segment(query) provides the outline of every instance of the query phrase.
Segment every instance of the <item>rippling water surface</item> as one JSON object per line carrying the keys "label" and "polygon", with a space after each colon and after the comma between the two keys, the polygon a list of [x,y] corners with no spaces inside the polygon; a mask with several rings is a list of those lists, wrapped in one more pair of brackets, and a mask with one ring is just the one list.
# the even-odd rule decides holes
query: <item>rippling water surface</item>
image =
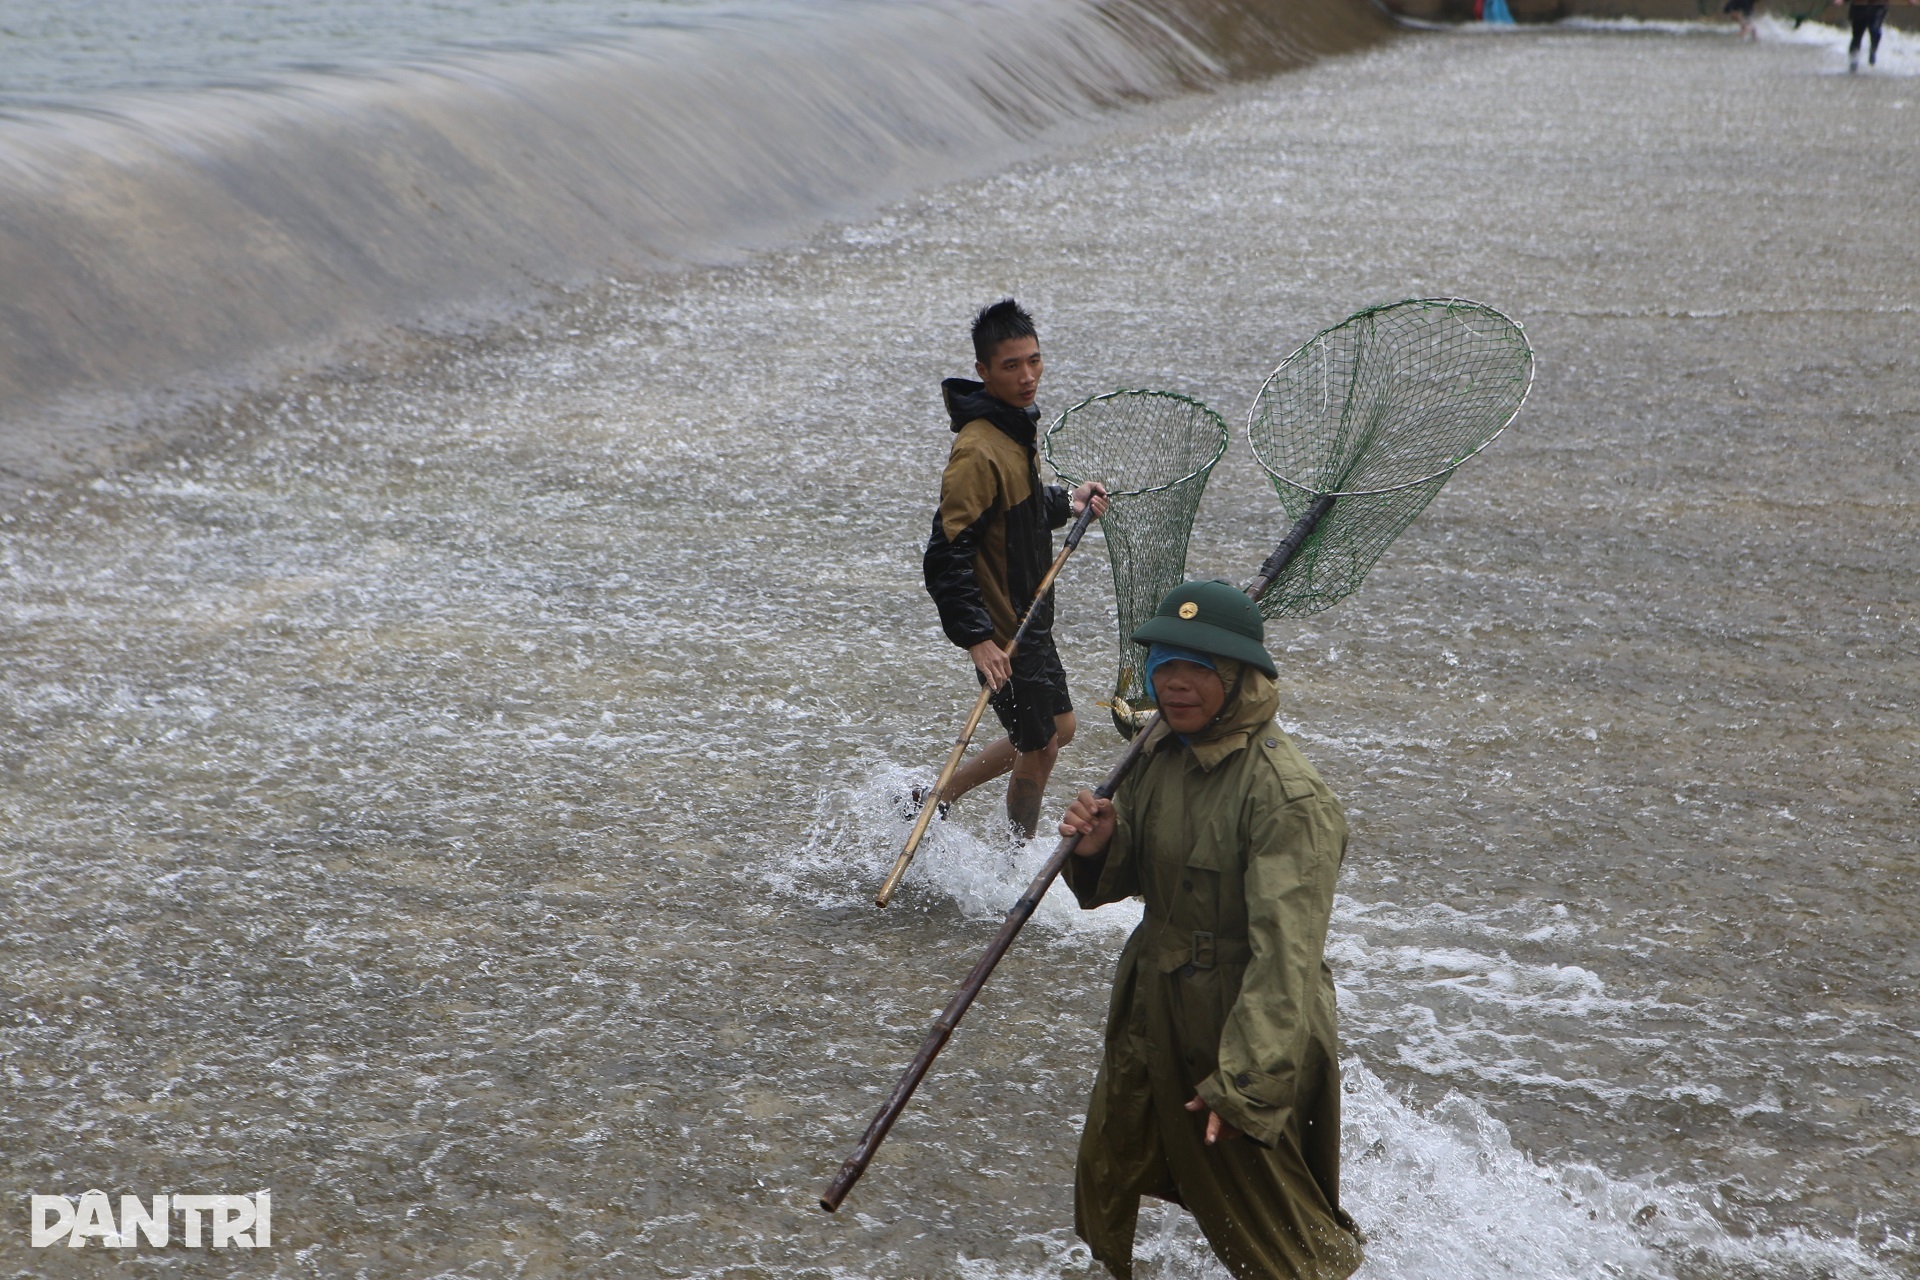
{"label": "rippling water surface", "polygon": [[0,0],[0,104],[81,105],[94,94],[130,90],[172,90],[261,81],[287,71],[365,69],[408,58],[468,50],[551,46],[556,41],[602,36],[718,8],[701,0],[333,0],[312,4],[254,0]]}
{"label": "rippling water surface", "polygon": [[[993,1277],[1090,1275],[1071,1233],[1071,1150],[1093,1073],[1111,963],[1137,908],[1045,905],[841,1215],[812,1202],[1040,855],[993,845],[994,803],[961,805],[889,912],[867,904],[905,829],[889,798],[933,768],[973,690],[918,586],[918,546],[948,440],[936,399],[975,304],[1010,289],[1036,309],[1050,359],[1047,406],[1120,383],[1173,386],[1239,417],[1259,379],[1296,341],[1361,304],[1458,291],[1521,317],[1540,352],[1539,384],[1520,423],[1455,481],[1340,610],[1273,630],[1288,729],[1348,803],[1354,828],[1332,942],[1348,1051],[1347,1199],[1372,1241],[1365,1277],[1895,1277],[1915,1274],[1915,746],[1915,243],[1897,234],[1920,175],[1920,144],[1874,123],[1920,107],[1905,81],[1835,76],[1821,49],[1611,33],[1420,38],[1207,101],[1137,115],[1113,138],[917,199],[742,267],[609,286],[484,341],[400,352],[231,410],[225,430],[177,461],[50,496],[4,515],[3,632],[0,1149],[10,1205],[35,1192],[274,1189],[276,1274]],[[1285,524],[1239,441],[1201,511],[1193,571],[1244,578]],[[1099,553],[1069,568],[1060,611],[1076,699],[1090,711],[1114,665]],[[1143,1274],[1219,1277],[1191,1228],[1170,1212],[1145,1221]],[[0,1234],[8,1273],[95,1276],[109,1262],[86,1250],[29,1251],[14,1220]],[[1096,710],[1059,768],[1051,808],[1118,750]],[[127,1264],[226,1275],[232,1263],[176,1250]]]}

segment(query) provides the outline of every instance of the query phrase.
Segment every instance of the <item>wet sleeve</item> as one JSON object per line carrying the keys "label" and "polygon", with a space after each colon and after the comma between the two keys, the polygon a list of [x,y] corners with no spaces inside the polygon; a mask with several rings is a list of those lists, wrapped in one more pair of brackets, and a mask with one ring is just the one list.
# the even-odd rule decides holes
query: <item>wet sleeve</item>
{"label": "wet sleeve", "polygon": [[957,441],[943,476],[940,503],[923,557],[923,573],[927,591],[936,604],[944,633],[954,645],[967,649],[994,636],[994,627],[976,577],[975,564],[981,533],[991,516],[998,485],[988,464],[979,452]]}
{"label": "wet sleeve", "polygon": [[936,604],[944,634],[963,650],[993,637],[994,628],[975,574],[975,556],[982,526],[986,523],[986,515],[951,541],[946,537],[940,515],[936,512],[923,560],[923,573],[927,591]]}
{"label": "wet sleeve", "polygon": [[1289,802],[1278,792],[1249,802],[1249,845],[1245,883],[1251,956],[1238,997],[1222,1029],[1218,1070],[1199,1085],[1197,1093],[1221,1118],[1264,1146],[1280,1138],[1293,1110],[1298,1072],[1312,1033],[1313,1004],[1321,973],[1344,832],[1325,800],[1312,794]]}
{"label": "wet sleeve", "polygon": [[1068,489],[1058,485],[1047,485],[1043,491],[1049,529],[1059,529],[1068,524],[1073,518],[1070,493]]}
{"label": "wet sleeve", "polygon": [[1129,777],[1115,797],[1116,825],[1113,837],[1103,855],[1095,858],[1069,857],[1063,875],[1083,909],[1091,909],[1141,894],[1135,854],[1134,795]]}

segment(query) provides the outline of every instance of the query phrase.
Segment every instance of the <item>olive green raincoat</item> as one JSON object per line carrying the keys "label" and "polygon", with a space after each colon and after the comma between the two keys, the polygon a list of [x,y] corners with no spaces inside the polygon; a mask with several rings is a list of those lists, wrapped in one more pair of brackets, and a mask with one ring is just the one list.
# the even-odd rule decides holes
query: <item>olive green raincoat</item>
{"label": "olive green raincoat", "polygon": [[[1256,668],[1220,660],[1229,698],[1210,729],[1183,743],[1162,724],[1115,798],[1116,830],[1104,857],[1068,859],[1067,880],[1085,908],[1143,895],[1146,916],[1121,953],[1111,1000],[1104,1057],[1082,1136],[1076,1178],[1076,1230],[1115,1276],[1129,1280],[1140,1195],[1180,1202],[1193,1213],[1219,1258],[1240,1280],[1342,1280],[1362,1261],[1358,1232],[1338,1203],[1339,1087],[1334,986],[1323,953],[1346,830],[1341,805],[1273,721],[1279,698],[1273,682]],[[1246,1136],[1204,1145],[1206,1114],[1183,1109],[1195,1095]]]}

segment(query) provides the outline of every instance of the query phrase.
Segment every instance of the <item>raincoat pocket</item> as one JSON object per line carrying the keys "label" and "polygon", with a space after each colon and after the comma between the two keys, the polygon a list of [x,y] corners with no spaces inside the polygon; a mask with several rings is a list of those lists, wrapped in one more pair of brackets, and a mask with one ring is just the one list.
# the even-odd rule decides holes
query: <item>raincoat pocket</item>
{"label": "raincoat pocket", "polygon": [[1215,812],[1208,815],[1203,823],[1196,824],[1192,841],[1184,861],[1186,866],[1221,873],[1241,871],[1244,859],[1237,825],[1229,815]]}

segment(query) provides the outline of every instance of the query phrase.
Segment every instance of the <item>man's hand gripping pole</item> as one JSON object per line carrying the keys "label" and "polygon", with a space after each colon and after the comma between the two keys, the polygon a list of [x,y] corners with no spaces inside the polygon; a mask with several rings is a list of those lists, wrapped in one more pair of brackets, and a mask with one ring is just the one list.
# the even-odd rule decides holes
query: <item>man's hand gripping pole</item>
{"label": "man's hand gripping pole", "polygon": [[[876,907],[888,906],[937,812],[943,793],[955,773],[978,726],[993,691],[990,685],[983,684],[972,710],[954,744],[933,788],[926,794],[907,841],[892,870],[874,899]],[[1077,548],[1095,513],[1094,495],[1089,495],[1085,506],[1068,534],[1064,545],[1038,587],[1033,600],[1005,652],[1011,660],[1025,636],[1036,607],[1046,596],[1067,560]]]}

